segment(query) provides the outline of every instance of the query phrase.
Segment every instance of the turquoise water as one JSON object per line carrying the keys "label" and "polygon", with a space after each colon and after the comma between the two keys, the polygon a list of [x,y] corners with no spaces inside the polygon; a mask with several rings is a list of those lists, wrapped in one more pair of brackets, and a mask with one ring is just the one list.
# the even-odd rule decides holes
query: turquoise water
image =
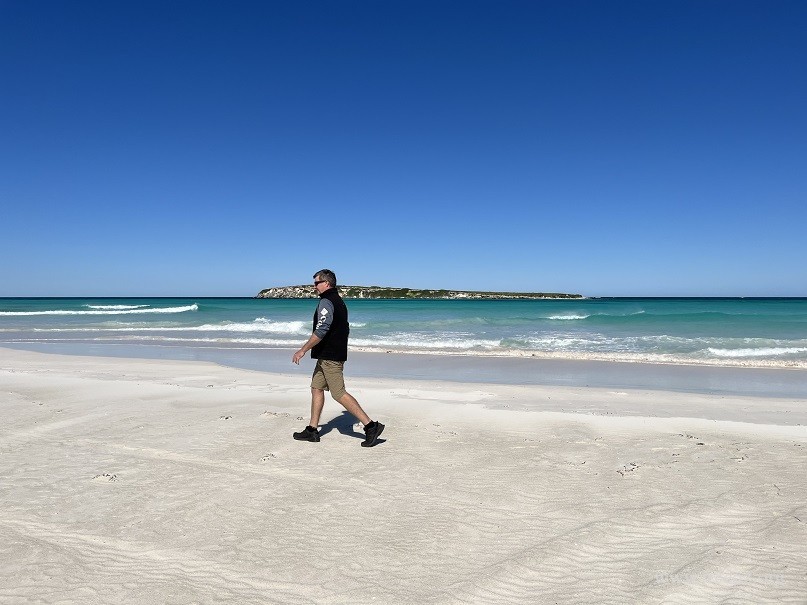
{"label": "turquoise water", "polygon": [[[416,353],[450,353],[477,356],[551,357],[558,358],[807,368],[807,299],[713,299],[603,298],[578,300],[494,301],[445,300],[349,300],[352,350]],[[187,349],[296,349],[311,333],[311,317],[317,301],[232,298],[72,299],[0,299],[0,345],[45,347],[70,344],[76,347],[123,344],[132,347],[181,347]]]}

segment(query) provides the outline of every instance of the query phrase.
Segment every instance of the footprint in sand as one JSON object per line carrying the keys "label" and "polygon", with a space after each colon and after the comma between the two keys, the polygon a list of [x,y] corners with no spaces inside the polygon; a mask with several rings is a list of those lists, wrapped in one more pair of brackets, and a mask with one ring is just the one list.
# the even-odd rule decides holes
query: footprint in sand
{"label": "footprint in sand", "polygon": [[218,418],[221,420],[228,420],[232,418],[232,416],[230,415],[223,415]]}
{"label": "footprint in sand", "polygon": [[264,456],[259,460],[263,463],[271,461],[273,459],[277,458],[277,456],[274,452]]}
{"label": "footprint in sand", "polygon": [[102,482],[110,482],[117,481],[117,477],[115,474],[103,473],[93,477],[93,481]]}
{"label": "footprint in sand", "polygon": [[274,418],[279,417],[286,417],[286,418],[290,417],[290,414],[286,413],[280,413],[276,412],[264,411],[261,415],[261,416],[272,417]]}

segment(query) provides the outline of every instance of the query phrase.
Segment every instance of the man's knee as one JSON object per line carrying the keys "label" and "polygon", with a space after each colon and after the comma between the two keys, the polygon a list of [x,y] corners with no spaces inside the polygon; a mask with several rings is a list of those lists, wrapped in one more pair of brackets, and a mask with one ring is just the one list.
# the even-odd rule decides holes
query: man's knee
{"label": "man's knee", "polygon": [[340,403],[341,403],[342,398],[347,394],[346,390],[342,389],[342,390],[334,392],[332,390],[331,395],[334,400]]}
{"label": "man's knee", "polygon": [[311,389],[312,397],[316,399],[324,399],[324,394],[325,390],[313,387],[311,387]]}

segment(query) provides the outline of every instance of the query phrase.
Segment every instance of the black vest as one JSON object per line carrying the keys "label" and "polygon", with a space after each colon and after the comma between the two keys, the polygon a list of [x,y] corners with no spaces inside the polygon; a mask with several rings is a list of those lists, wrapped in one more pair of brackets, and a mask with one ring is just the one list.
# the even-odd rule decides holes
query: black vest
{"label": "black vest", "polygon": [[[311,358],[320,359],[336,361],[347,361],[347,355],[349,330],[348,313],[347,307],[335,288],[331,288],[321,294],[319,298],[326,298],[333,304],[334,314],[330,328],[323,339],[311,349]],[[315,309],[312,330],[316,328],[318,317]]]}

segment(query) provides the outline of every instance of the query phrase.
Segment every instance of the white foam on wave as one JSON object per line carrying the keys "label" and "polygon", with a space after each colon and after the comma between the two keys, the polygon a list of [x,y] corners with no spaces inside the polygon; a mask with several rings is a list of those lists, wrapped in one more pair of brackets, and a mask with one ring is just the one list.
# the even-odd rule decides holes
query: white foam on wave
{"label": "white foam on wave", "polygon": [[523,336],[503,341],[514,348],[524,348],[531,350],[577,349],[583,351],[593,348],[600,348],[608,344],[601,339],[579,336],[556,335],[543,337]]}
{"label": "white foam on wave", "polygon": [[88,304],[83,306],[90,309],[101,310],[124,310],[145,308],[150,305],[90,305]]}
{"label": "white foam on wave", "polygon": [[371,339],[350,339],[350,345],[370,347],[402,347],[406,349],[441,350],[466,350],[499,348],[502,344],[499,340],[467,338],[443,335],[435,335],[431,336],[414,334],[397,334]]}
{"label": "white foam on wave", "polygon": [[544,316],[539,319],[547,320],[567,321],[584,320],[592,317],[615,318],[622,318],[645,314],[645,310],[634,311],[636,312],[624,313],[609,313],[605,312],[587,313],[568,313]]}
{"label": "white foam on wave", "polygon": [[799,354],[802,353],[807,353],[807,347],[764,347],[762,348],[727,349],[711,348],[707,348],[708,352],[715,356],[731,358],[756,357],[767,357]]}
{"label": "white foam on wave", "polygon": [[[120,340],[129,341],[148,342],[156,344],[164,343],[205,343],[223,345],[255,345],[285,347],[299,345],[299,339],[290,340],[286,340],[266,338],[209,338],[157,337],[143,336],[131,336]],[[94,340],[104,341],[103,337]]]}
{"label": "white foam on wave", "polygon": [[265,333],[299,335],[309,334],[311,330],[310,322],[299,321],[275,322],[263,318],[259,318],[249,323],[237,323],[205,324],[197,326],[156,326],[128,325],[124,324],[116,327],[109,326],[88,328],[83,327],[73,328],[34,328],[33,332],[91,332],[114,333],[149,332],[227,332],[250,333]]}
{"label": "white foam on wave", "polygon": [[[214,332],[263,333],[298,335],[311,334],[312,324],[308,321],[276,321],[264,318],[258,318],[250,322],[239,322],[215,324],[205,324],[197,326],[172,326],[168,327],[152,326],[124,326],[113,328],[97,328],[98,331],[181,331]],[[355,324],[351,323],[351,327],[362,327],[367,324]]]}
{"label": "white foam on wave", "polygon": [[72,315],[119,315],[142,314],[167,314],[180,313],[198,310],[198,305],[195,303],[191,305],[178,307],[150,308],[124,309],[111,310],[113,309],[73,310],[22,311],[0,311],[0,316],[38,316],[57,315],[61,316]]}
{"label": "white foam on wave", "polygon": [[258,318],[252,322],[246,323],[205,324],[198,326],[146,327],[127,327],[117,328],[112,331],[147,332],[224,332],[249,333],[264,333],[298,335],[306,334],[311,332],[311,322],[298,321],[276,322],[262,318]]}
{"label": "white foam on wave", "polygon": [[130,335],[112,338],[106,338],[102,336],[90,338],[59,338],[55,339],[45,338],[25,338],[15,339],[8,341],[15,343],[84,343],[88,342],[114,344],[141,343],[159,346],[166,343],[177,344],[207,344],[226,345],[236,348],[240,345],[256,345],[276,347],[299,346],[299,339],[290,340],[247,338],[211,338],[170,337]]}
{"label": "white foam on wave", "polygon": [[[161,326],[128,325],[95,327],[47,328],[33,328],[32,332],[70,332],[119,334],[145,332],[163,333],[188,332],[219,333],[224,332],[248,334],[253,333],[264,333],[294,336],[309,336],[313,328],[310,321],[275,321],[265,318],[257,318],[251,322],[211,324],[181,326],[177,325]],[[450,348],[498,345],[499,341],[468,339],[466,333],[460,333],[461,337],[457,339],[452,335],[437,333],[432,337],[421,334],[396,333],[391,335],[378,336],[370,342],[381,346],[385,344],[415,347],[421,344],[430,348],[438,348],[445,346]],[[355,324],[351,323],[352,328],[362,327],[367,324],[361,323]],[[351,338],[351,344],[355,339]]]}
{"label": "white foam on wave", "polygon": [[257,318],[253,322],[244,324],[239,323],[233,324],[225,324],[214,329],[243,332],[265,332],[283,334],[303,334],[311,332],[311,322],[303,321],[275,321],[265,318]]}

